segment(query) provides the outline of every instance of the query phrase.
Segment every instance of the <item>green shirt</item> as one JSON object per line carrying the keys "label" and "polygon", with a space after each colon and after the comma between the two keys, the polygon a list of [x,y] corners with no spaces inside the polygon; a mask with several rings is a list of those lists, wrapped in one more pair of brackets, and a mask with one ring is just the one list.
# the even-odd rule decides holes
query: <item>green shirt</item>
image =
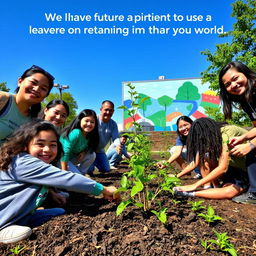
{"label": "green shirt", "polygon": [[80,129],[74,129],[69,133],[68,137],[60,137],[60,141],[63,147],[64,154],[61,159],[61,161],[66,162],[71,161],[69,160],[75,159],[78,155],[80,153],[84,151],[88,148],[88,139],[85,137]]}
{"label": "green shirt", "polygon": [[[228,143],[233,137],[240,136],[248,132],[248,131],[242,128],[235,125],[227,125],[221,128],[222,139],[222,143],[223,145],[227,145]],[[246,171],[245,157],[238,157],[230,154],[230,160],[229,165],[234,167],[236,168],[240,168]]]}

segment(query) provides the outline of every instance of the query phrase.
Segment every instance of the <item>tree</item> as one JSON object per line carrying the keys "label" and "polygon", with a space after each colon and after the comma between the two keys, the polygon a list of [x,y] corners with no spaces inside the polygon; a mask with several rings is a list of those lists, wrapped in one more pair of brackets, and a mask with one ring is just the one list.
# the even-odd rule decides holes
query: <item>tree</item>
{"label": "tree", "polygon": [[158,99],[158,103],[162,106],[164,106],[165,115],[166,114],[166,110],[167,106],[170,106],[172,104],[173,100],[172,98],[166,95],[159,97]]}
{"label": "tree", "polygon": [[[210,88],[218,92],[219,94],[219,90],[218,75],[221,68],[231,61],[241,61],[253,70],[256,70],[256,29],[255,25],[256,13],[256,4],[255,0],[237,0],[232,4],[233,8],[231,16],[235,18],[237,21],[233,24],[233,28],[234,29],[219,36],[227,39],[228,42],[221,44],[216,45],[216,49],[214,53],[211,53],[208,49],[200,53],[207,56],[207,61],[211,62],[206,70],[201,73],[203,83],[210,82]],[[236,120],[237,122],[236,124],[242,125],[242,123],[248,123],[249,119],[244,112],[238,111],[237,116],[241,117],[243,121]],[[214,117],[218,118],[217,116]]]}
{"label": "tree", "polygon": [[140,93],[139,92],[138,103],[141,106],[138,108],[142,109],[143,113],[143,117],[145,117],[145,112],[147,108],[147,106],[152,104],[151,98],[148,96],[144,94]]}
{"label": "tree", "polygon": [[176,96],[176,100],[199,100],[201,96],[200,95],[198,92],[198,88],[195,86],[194,86],[192,82],[185,82],[178,90],[178,94]]}
{"label": "tree", "polygon": [[[218,92],[219,92],[218,74],[219,74],[221,68],[231,61],[241,61],[253,70],[256,70],[256,28],[255,24],[256,14],[256,4],[255,0],[237,0],[232,4],[233,8],[231,17],[235,17],[236,21],[233,25],[233,30],[225,33],[219,36],[224,38],[226,37],[228,42],[221,44],[216,45],[216,49],[214,53],[211,53],[208,49],[200,53],[207,56],[207,59],[210,63],[209,67],[201,73],[203,83],[208,82],[210,83],[210,88]],[[238,116],[241,116],[247,123],[249,119],[246,114],[242,112],[243,114],[239,113]],[[237,124],[240,124],[239,119]]]}
{"label": "tree", "polygon": [[6,85],[8,84],[6,82],[2,82],[1,84],[0,82],[0,91],[2,91],[9,92],[10,90]]}
{"label": "tree", "polygon": [[[62,99],[66,102],[67,102],[69,106],[70,112],[69,116],[66,122],[66,124],[69,124],[76,116],[76,109],[78,108],[77,103],[73,97],[71,93],[67,92],[64,92],[62,95]],[[61,98],[60,97],[58,93],[50,93],[49,95],[42,104],[43,109],[50,101],[51,101],[55,99]]]}

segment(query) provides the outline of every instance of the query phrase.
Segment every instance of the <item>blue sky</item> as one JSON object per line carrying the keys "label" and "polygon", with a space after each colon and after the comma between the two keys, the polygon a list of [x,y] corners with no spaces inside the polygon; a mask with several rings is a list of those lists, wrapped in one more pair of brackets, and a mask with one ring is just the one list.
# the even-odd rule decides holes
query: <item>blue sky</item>
{"label": "blue sky", "polygon": [[[13,91],[16,87],[18,77],[29,67],[34,64],[42,67],[54,75],[57,83],[70,85],[69,90],[77,101],[79,109],[90,108],[99,113],[100,103],[106,99],[110,99],[119,107],[122,103],[122,81],[156,80],[161,75],[168,79],[200,77],[200,72],[204,71],[208,65],[205,57],[199,53],[206,49],[214,50],[216,44],[225,42],[227,39],[218,38],[218,34],[209,34],[197,35],[193,32],[194,27],[219,27],[223,26],[225,31],[231,30],[234,21],[231,15],[232,9],[230,0],[223,1],[219,0],[214,1],[196,0],[192,1],[184,0],[137,0],[121,1],[111,0],[107,1],[99,0],[90,1],[84,0],[63,1],[56,0],[37,2],[31,0],[15,1],[2,1],[1,5],[0,28],[1,37],[0,46],[1,55],[0,70],[0,82],[7,82],[7,86]],[[163,15],[170,14],[170,21],[164,22],[148,21],[134,23],[130,21],[108,22],[73,22],[63,21],[46,22],[45,13],[56,13],[63,17],[65,13],[81,15],[89,15],[93,18],[94,13],[114,15],[123,15],[126,19],[128,15]],[[29,26],[36,28],[63,27],[66,31],[71,27],[79,27],[82,32],[84,27],[114,27],[129,28],[129,36],[120,35],[78,34],[50,35],[29,34]],[[162,35],[148,33],[148,26],[170,27],[170,33]],[[212,21],[202,21],[192,22],[186,21],[186,15],[211,15]],[[192,28],[192,34],[179,34],[173,37],[172,28]],[[144,28],[146,34],[131,34],[132,26]],[[118,123],[122,123],[122,111],[117,109],[113,117]],[[173,14],[182,15],[184,20],[179,22],[173,20]],[[56,88],[51,92],[58,92]]]}

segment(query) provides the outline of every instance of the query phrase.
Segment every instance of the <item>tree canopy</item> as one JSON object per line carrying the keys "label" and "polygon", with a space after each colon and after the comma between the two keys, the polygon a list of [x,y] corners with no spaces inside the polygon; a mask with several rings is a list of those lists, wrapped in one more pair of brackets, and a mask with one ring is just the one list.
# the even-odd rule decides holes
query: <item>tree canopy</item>
{"label": "tree canopy", "polygon": [[9,91],[11,90],[7,87],[7,83],[6,82],[2,82],[1,84],[0,82],[0,91],[10,92]]}
{"label": "tree canopy", "polygon": [[[232,30],[218,36],[227,39],[227,42],[221,44],[217,44],[214,53],[207,49],[201,52],[204,56],[205,55],[210,64],[206,70],[201,73],[203,83],[210,82],[210,88],[218,93],[219,91],[218,75],[222,67],[223,67],[228,63],[232,61],[238,61],[242,62],[246,65],[253,70],[256,70],[256,26],[255,22],[256,16],[256,0],[236,0],[232,5],[232,12],[231,16],[236,20],[233,26],[233,30]],[[235,115],[241,118],[241,123],[236,117],[236,124],[242,125],[245,123],[250,123],[249,119],[245,113],[243,112]],[[219,119],[222,113],[218,113],[217,119]],[[234,122],[234,115],[233,119]],[[224,115],[223,118],[224,121]]]}

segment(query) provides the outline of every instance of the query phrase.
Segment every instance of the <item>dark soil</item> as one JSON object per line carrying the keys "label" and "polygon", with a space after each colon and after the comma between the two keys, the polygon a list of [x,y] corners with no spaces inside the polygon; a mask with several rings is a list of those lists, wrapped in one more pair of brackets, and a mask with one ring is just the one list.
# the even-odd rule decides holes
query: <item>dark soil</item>
{"label": "dark soil", "polygon": [[[168,224],[164,226],[153,214],[147,214],[132,206],[128,206],[122,215],[116,217],[115,213],[116,205],[105,200],[99,197],[95,198],[81,194],[72,193],[67,206],[67,214],[62,216],[57,217],[45,224],[33,230],[32,236],[28,239],[16,244],[0,245],[0,255],[13,255],[10,250],[16,246],[25,247],[19,255],[58,256],[68,255],[72,256],[93,255],[128,255],[165,255],[190,255],[230,255],[219,250],[215,250],[205,251],[201,244],[201,240],[216,239],[214,230],[220,233],[227,232],[230,242],[237,248],[238,255],[247,256],[256,255],[256,227],[255,223],[256,209],[254,205],[241,205],[228,200],[205,200],[204,205],[212,205],[215,210],[215,214],[223,218],[223,220],[212,225],[208,225],[205,221],[192,211],[188,199],[184,199],[180,202],[175,204],[170,194],[166,194],[161,197],[161,200],[168,209]],[[113,184],[119,186],[120,178],[123,172],[127,171],[127,166],[122,166],[118,170],[103,176],[99,174],[95,175],[95,179],[105,185]],[[183,179],[186,183],[193,182],[191,177]]]}

